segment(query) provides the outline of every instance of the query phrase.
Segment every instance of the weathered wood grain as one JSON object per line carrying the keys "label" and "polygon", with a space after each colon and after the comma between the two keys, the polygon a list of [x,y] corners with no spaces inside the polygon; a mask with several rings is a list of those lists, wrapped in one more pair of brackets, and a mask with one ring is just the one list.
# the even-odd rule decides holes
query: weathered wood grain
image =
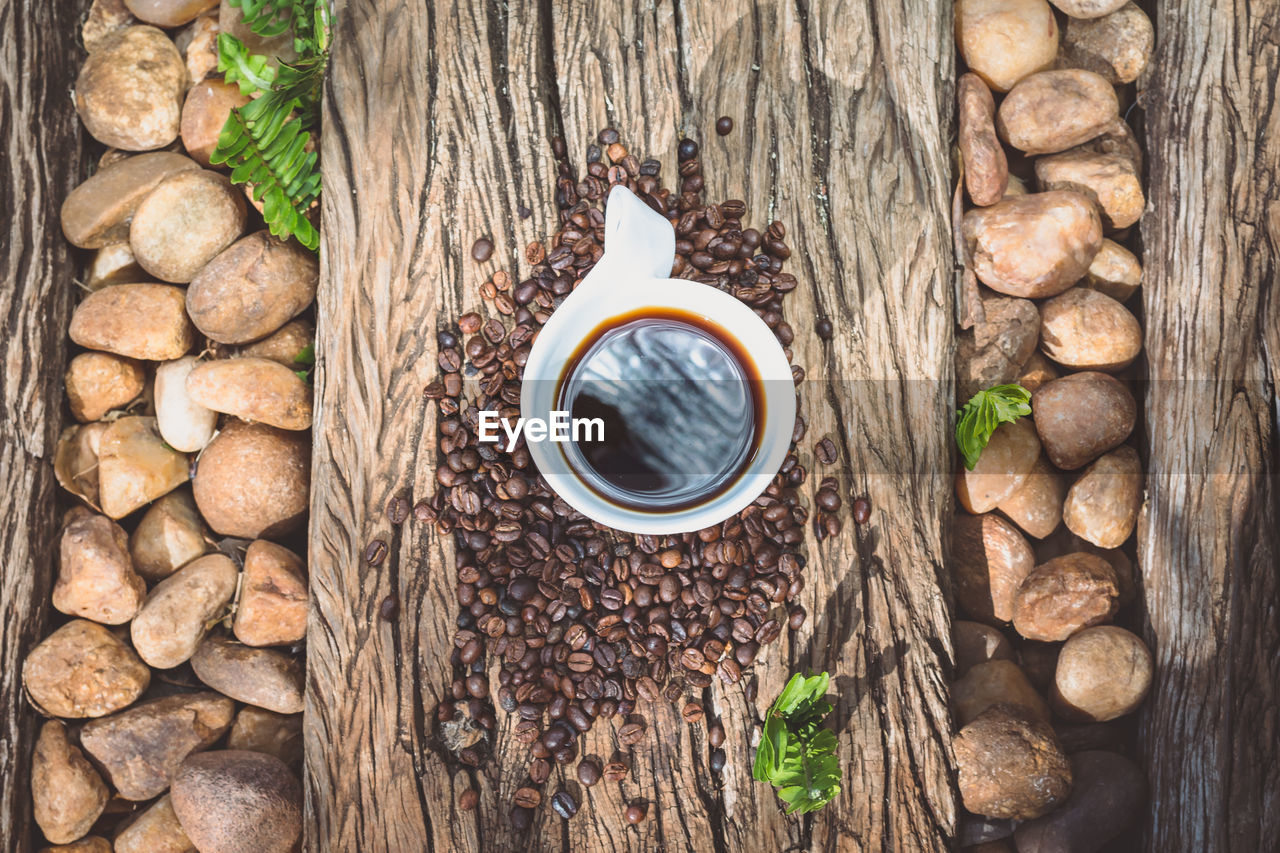
{"label": "weathered wood grain", "polygon": [[1280,114],[1276,81],[1280,78],[1280,2],[1176,2],[1155,4],[1158,47],[1145,96],[1150,200],[1144,223],[1146,346],[1151,382],[1145,397],[1149,465],[1147,506],[1139,532],[1149,635],[1156,655],[1157,677],[1144,711],[1143,738],[1152,805],[1147,820],[1147,850],[1253,850],[1269,848],[1280,834],[1280,592],[1280,484],[1276,477],[1276,409],[1278,304],[1276,287],[1280,254]]}
{"label": "weathered wood grain", "polygon": [[54,545],[57,523],[52,455],[62,421],[62,374],[66,359],[66,329],[74,292],[75,264],[59,226],[59,203],[82,175],[81,129],[68,95],[81,55],[75,39],[74,23],[83,3],[54,5],[22,0],[0,1],[0,209],[0,492],[0,850],[27,850],[38,838],[30,807],[30,746],[34,739],[36,716],[23,696],[20,663],[43,633],[53,578]]}
{"label": "weathered wood grain", "polygon": [[[313,611],[308,656],[308,847],[317,850],[654,850],[945,849],[955,823],[944,676],[949,653],[941,522],[949,502],[947,423],[953,307],[946,144],[953,72],[947,2],[870,3],[841,4],[679,3],[339,4],[322,152],[326,180],[311,548]],[[562,129],[573,158],[608,124],[638,156],[657,156],[672,175],[678,138],[689,134],[703,141],[709,198],[744,198],[753,222],[785,221],[800,287],[786,308],[797,334],[796,360],[808,370],[803,412],[811,427],[801,449],[814,486],[825,473],[840,475],[846,495],[869,494],[875,508],[871,524],[810,548],[803,603],[812,616],[802,632],[771,647],[758,667],[760,699],[750,706],[738,690],[711,689],[701,698],[726,727],[729,762],[722,780],[712,779],[704,725],[688,727],[666,703],[646,711],[652,735],[633,752],[633,778],[591,789],[580,815],[567,825],[542,808],[530,833],[514,834],[505,816],[528,754],[501,719],[494,749],[506,761],[475,771],[449,764],[431,740],[433,710],[448,686],[454,599],[451,548],[420,524],[393,533],[381,514],[387,498],[402,489],[419,499],[433,492],[434,419],[419,390],[436,373],[434,336],[439,318],[482,307],[475,288],[499,265],[516,271],[521,247],[554,228],[554,172],[547,137]],[[790,672],[806,666],[833,672],[846,793],[828,809],[804,820],[783,817],[771,790],[749,779],[754,722]],[[843,462],[826,472],[812,460],[812,443],[827,433],[841,446]],[[365,542],[387,536],[392,556],[375,571],[360,564]],[[649,821],[627,829],[620,812],[632,797],[652,801]],[[494,238],[495,259],[477,267],[469,247],[482,234]],[[600,726],[584,748],[609,758],[613,727]],[[394,592],[403,603],[396,623],[376,619],[381,599]],[[458,794],[475,785],[482,796],[478,812],[458,811]],[[832,318],[836,339],[823,344],[812,332],[818,314]],[[710,129],[722,113],[734,117],[738,129],[721,141]],[[526,221],[514,213],[521,203],[535,211]]]}

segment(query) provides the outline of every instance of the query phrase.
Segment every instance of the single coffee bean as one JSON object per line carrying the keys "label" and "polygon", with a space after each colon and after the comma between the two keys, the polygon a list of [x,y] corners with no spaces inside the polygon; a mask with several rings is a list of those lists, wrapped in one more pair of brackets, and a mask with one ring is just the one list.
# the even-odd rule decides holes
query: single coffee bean
{"label": "single coffee bean", "polygon": [[793,631],[799,630],[803,625],[807,617],[807,613],[804,607],[797,605],[790,610],[788,622],[789,628]]}
{"label": "single coffee bean", "polygon": [[479,331],[483,321],[481,315],[475,312],[468,312],[460,317],[458,321],[459,328],[462,333],[466,335],[472,335]]}
{"label": "single coffee bean", "polygon": [[710,769],[713,774],[720,774],[723,770],[727,760],[725,750],[718,748],[713,750],[710,759]]}
{"label": "single coffee bean", "polygon": [[721,747],[725,741],[725,732],[722,726],[718,723],[711,726],[708,731],[708,742],[713,749],[717,749]]}
{"label": "single coffee bean", "polygon": [[536,807],[541,803],[542,797],[541,793],[537,789],[530,787],[521,787],[514,793],[513,802],[518,806],[531,809]]}
{"label": "single coffee bean", "polygon": [[645,727],[643,723],[633,722],[624,725],[620,727],[617,734],[618,740],[621,744],[628,746],[634,745],[642,740],[645,734]]}
{"label": "single coffee bean", "polygon": [[689,137],[681,140],[678,146],[678,159],[682,162],[690,161],[697,157],[699,150],[699,146],[697,142]]}
{"label": "single coffee bean", "polygon": [[815,330],[819,338],[825,341],[833,339],[833,325],[829,318],[821,317],[816,321]]}
{"label": "single coffee bean", "polygon": [[629,774],[630,767],[623,761],[611,761],[605,765],[602,774],[603,779],[607,782],[615,783],[624,780]]}
{"label": "single coffee bean", "polygon": [[625,810],[625,818],[628,823],[633,825],[638,824],[645,820],[648,812],[648,807],[646,803],[637,801],[628,804]]}
{"label": "single coffee bean", "polygon": [[403,496],[395,496],[390,499],[387,505],[386,511],[386,515],[388,519],[392,524],[397,525],[401,524],[407,519],[409,511],[409,503]]}
{"label": "single coffee bean", "polygon": [[702,705],[696,702],[689,702],[684,707],[682,711],[682,719],[687,723],[695,723],[703,719],[704,713]]}
{"label": "single coffee bean", "polygon": [[383,599],[379,607],[379,617],[385,621],[392,622],[397,620],[400,612],[400,602],[398,596],[394,594],[390,594]]}
{"label": "single coffee bean", "polygon": [[536,758],[530,763],[529,772],[530,780],[536,785],[544,785],[549,778],[551,766],[547,760],[540,758]]}
{"label": "single coffee bean", "polygon": [[818,491],[815,501],[821,509],[828,512],[836,512],[842,507],[842,500],[838,493],[834,489],[828,488],[823,488]]}
{"label": "single coffee bean", "polygon": [[599,761],[593,758],[586,758],[581,761],[577,768],[577,777],[582,784],[587,787],[592,787],[600,781],[602,774],[602,768]]}
{"label": "single coffee bean", "polygon": [[620,136],[618,131],[611,127],[606,127],[598,133],[598,142],[602,145],[606,146],[616,144],[619,140]]}
{"label": "single coffee bean", "polygon": [[824,437],[815,447],[815,453],[818,459],[822,464],[827,465],[835,463],[838,458],[838,450],[833,440],[828,437]]}
{"label": "single coffee bean", "polygon": [[471,251],[471,255],[474,260],[481,263],[488,261],[492,256],[494,249],[492,241],[487,237],[481,237],[474,242]]}
{"label": "single coffee bean", "polygon": [[364,553],[365,562],[371,566],[376,567],[383,563],[388,553],[388,547],[386,542],[381,539],[373,539],[367,546]]}
{"label": "single coffee bean", "polygon": [[459,798],[459,807],[464,811],[469,811],[473,810],[477,807],[479,800],[479,794],[475,789],[469,788],[462,792]]}
{"label": "single coffee bean", "polygon": [[552,797],[551,804],[553,810],[562,818],[566,820],[570,819],[575,816],[578,810],[578,804],[576,800],[568,791],[560,790]]}
{"label": "single coffee bean", "polygon": [[725,116],[718,118],[715,124],[715,129],[718,135],[725,136],[732,132],[734,124],[732,118]]}
{"label": "single coffee bean", "polygon": [[488,681],[482,674],[473,674],[467,677],[466,682],[467,691],[473,698],[482,699],[487,697],[489,693],[489,686]]}
{"label": "single coffee bean", "polygon": [[860,497],[854,500],[852,513],[855,522],[860,525],[865,524],[870,520],[871,507],[870,500]]}

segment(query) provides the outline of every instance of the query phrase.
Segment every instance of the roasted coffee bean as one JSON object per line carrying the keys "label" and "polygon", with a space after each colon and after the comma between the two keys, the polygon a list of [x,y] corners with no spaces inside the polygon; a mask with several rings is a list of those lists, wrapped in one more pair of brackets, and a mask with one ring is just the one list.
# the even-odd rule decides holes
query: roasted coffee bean
{"label": "roasted coffee bean", "polygon": [[683,720],[687,723],[695,723],[701,720],[705,714],[702,705],[696,702],[689,702],[683,707],[681,715]]}
{"label": "roasted coffee bean", "polygon": [[386,511],[386,515],[388,519],[392,524],[397,525],[401,524],[407,519],[409,511],[409,503],[403,496],[395,496],[390,499],[387,505]]}
{"label": "roasted coffee bean", "polygon": [[385,621],[391,622],[397,620],[400,612],[400,602],[398,596],[394,594],[390,594],[385,597],[380,604],[379,609],[379,617]]}
{"label": "roasted coffee bean", "polygon": [[624,814],[626,821],[630,824],[635,825],[641,823],[647,817],[648,807],[646,803],[640,801],[636,801],[627,805]]}
{"label": "roasted coffee bean", "polygon": [[530,809],[536,808],[542,802],[542,795],[537,789],[530,787],[521,787],[514,794],[513,801],[517,806]]}
{"label": "roasted coffee bean", "polygon": [[465,335],[473,335],[479,330],[483,322],[481,315],[475,312],[469,312],[459,317],[458,323],[460,331]]}
{"label": "roasted coffee bean", "polygon": [[477,807],[479,800],[479,794],[475,789],[469,788],[462,792],[459,798],[459,808],[464,811],[472,811]]}
{"label": "roasted coffee bean", "polygon": [[577,777],[582,784],[587,787],[592,787],[600,781],[602,774],[602,768],[600,762],[594,758],[585,758],[579,764],[577,768]]}
{"label": "roasted coffee bean", "polygon": [[871,512],[871,505],[868,499],[860,497],[853,502],[852,514],[856,523],[860,525],[865,524],[869,521]]}
{"label": "roasted coffee bean", "polygon": [[481,263],[488,261],[492,256],[494,249],[492,241],[487,237],[481,237],[474,242],[471,251],[471,255],[474,260]]}
{"label": "roasted coffee bean", "polygon": [[614,783],[622,781],[629,775],[630,768],[624,761],[611,761],[605,765],[602,774],[604,781]]}
{"label": "roasted coffee bean", "polygon": [[696,158],[699,152],[699,146],[697,142],[689,137],[681,140],[678,146],[678,159],[682,162],[691,161]]}
{"label": "roasted coffee bean", "polygon": [[829,512],[834,512],[839,510],[842,505],[842,500],[838,493],[833,489],[829,488],[822,488],[817,492],[815,500],[818,506],[823,510]]}
{"label": "roasted coffee bean", "polygon": [[636,691],[639,696],[645,700],[651,702],[656,701],[659,697],[660,693],[660,689],[656,681],[647,675],[639,679],[636,684]]}
{"label": "roasted coffee bean", "polygon": [[551,807],[560,817],[566,820],[571,819],[577,812],[579,807],[575,798],[567,790],[560,790],[551,798]]}
{"label": "roasted coffee bean", "polygon": [[725,136],[732,132],[734,124],[733,119],[727,116],[722,116],[715,122],[715,129],[718,135]]}
{"label": "roasted coffee bean", "polygon": [[718,748],[711,753],[710,762],[710,769],[713,774],[721,774],[727,761],[727,756],[725,750]]}
{"label": "roasted coffee bean", "polygon": [[628,746],[634,745],[644,738],[645,728],[644,723],[632,722],[624,725],[619,728],[617,733],[618,741],[622,744]]}
{"label": "roasted coffee bean", "polygon": [[364,558],[366,563],[373,567],[377,567],[385,561],[388,553],[388,547],[386,542],[381,539],[373,539],[366,547],[364,554]]}
{"label": "roasted coffee bean", "polygon": [[619,132],[615,129],[611,127],[606,127],[598,133],[598,142],[602,145],[606,146],[616,144],[620,137]]}
{"label": "roasted coffee bean", "polygon": [[788,625],[791,631],[796,631],[798,630],[805,624],[807,613],[804,607],[797,605],[789,611]]}
{"label": "roasted coffee bean", "polygon": [[549,778],[551,767],[550,763],[546,759],[538,758],[530,762],[529,773],[530,780],[536,785],[540,786],[546,783]]}
{"label": "roasted coffee bean", "polygon": [[725,741],[725,733],[723,727],[718,723],[713,725],[709,728],[707,737],[709,745],[714,749],[720,748]]}
{"label": "roasted coffee bean", "polygon": [[815,453],[819,461],[825,465],[830,465],[837,461],[838,457],[838,451],[834,442],[830,437],[825,437],[815,445]]}

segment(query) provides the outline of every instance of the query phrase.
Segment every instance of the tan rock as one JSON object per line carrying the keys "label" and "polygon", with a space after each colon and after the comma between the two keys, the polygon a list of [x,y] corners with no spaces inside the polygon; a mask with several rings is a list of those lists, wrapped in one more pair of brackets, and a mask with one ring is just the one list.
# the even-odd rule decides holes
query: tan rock
{"label": "tan rock", "polygon": [[1006,703],[1019,706],[1035,719],[1047,724],[1050,719],[1049,707],[1015,662],[1007,660],[995,660],[975,665],[952,685],[952,700],[958,723],[962,726],[967,725],[996,703]]}
{"label": "tan rock", "polygon": [[249,647],[216,635],[209,635],[201,642],[191,660],[192,669],[206,685],[239,701],[283,714],[300,713],[304,706],[304,672],[300,661],[290,655],[271,649]]}
{"label": "tan rock", "polygon": [[85,513],[66,526],[61,536],[59,573],[53,592],[53,605],[61,612],[110,625],[123,624],[133,618],[146,594],[146,583],[134,572],[128,550],[128,538],[123,529],[106,517],[93,513]]}
{"label": "tan rock", "polygon": [[998,704],[989,708],[960,731],[954,746],[959,775],[959,787],[964,807],[974,813],[985,817],[1024,820],[1045,814],[1067,798],[1071,790],[1072,774],[1069,761],[1048,724],[1033,717],[1017,705]]}
{"label": "tan rock", "polygon": [[33,703],[45,713],[64,718],[102,717],[126,707],[135,701],[150,684],[150,671],[127,645],[108,629],[94,622],[76,619],[58,628],[31,651],[23,664],[23,684]]}
{"label": "tan rock", "polygon": [[988,512],[1017,491],[1024,485],[1040,454],[1040,442],[1029,419],[1023,418],[1015,422],[1002,424],[995,430],[973,469],[961,471],[957,476],[957,495],[962,506],[968,513],[979,514]]}
{"label": "tan rock", "polygon": [[233,422],[222,429],[202,453],[194,480],[194,497],[203,517],[214,530],[224,535],[251,539],[283,536],[299,528],[304,522],[310,499],[310,439],[304,434],[279,430],[264,425]]}
{"label": "tan rock", "polygon": [[146,702],[113,716],[91,721],[81,731],[82,746],[106,770],[109,780],[123,799],[138,801],[156,797],[166,790],[174,773],[189,754],[212,746],[229,729],[234,711],[234,703],[224,696],[209,692],[171,695]]}
{"label": "tan rock", "polygon": [[102,435],[99,452],[99,477],[101,505],[104,513],[112,518],[119,519],[172,491],[189,479],[189,463],[187,457],[165,444],[158,431],[156,419],[152,417],[124,417],[114,421]]}
{"label": "tan rock", "polygon": [[1101,548],[1108,549],[1121,547],[1133,532],[1142,503],[1143,483],[1141,464],[1137,452],[1131,447],[1123,446],[1101,456],[1091,464],[1069,490],[1063,508],[1063,516],[1068,529],[1085,540]]}
{"label": "tan rock", "polygon": [[135,570],[148,581],[155,582],[170,576],[180,567],[202,555],[209,549],[209,532],[198,512],[190,490],[182,487],[156,500],[142,517],[130,539],[130,550]]}
{"label": "tan rock", "polygon": [[1079,552],[1055,558],[1037,567],[1021,584],[1015,602],[1013,622],[1019,634],[1028,639],[1050,642],[1065,640],[1079,630],[1111,620],[1117,610],[1118,588],[1115,573],[1106,560],[1092,554]]}
{"label": "tan rock", "polygon": [[112,33],[101,39],[82,67],[75,85],[74,96],[76,109],[90,134],[103,144],[128,151],[145,151],[163,148],[178,137],[182,98],[187,82],[185,64],[170,39],[161,30],[148,26],[132,26]]}
{"label": "tan rock", "polygon": [[102,778],[84,757],[80,749],[68,741],[66,728],[60,721],[48,721],[41,729],[35,748],[32,767],[32,795],[35,819],[48,841],[55,843],[69,843],[86,835],[103,811],[110,794]]}
{"label": "tan rock", "polygon": [[225,750],[193,756],[184,763],[174,779],[172,797],[174,808],[185,830],[199,849],[211,853],[289,853],[300,838],[302,830],[302,791],[299,781],[279,759],[261,753],[233,750]]}
{"label": "tan rock", "polygon": [[141,365],[135,360],[100,352],[85,352],[72,359],[65,376],[66,392],[73,417],[82,422],[96,421],[111,410],[125,406],[142,392],[145,378]]}
{"label": "tan rock", "polygon": [[131,635],[135,649],[145,662],[158,669],[170,669],[183,663],[191,657],[206,631],[206,626],[223,613],[235,594],[239,573],[233,561],[223,554],[216,553],[198,557],[155,586],[131,624]]}
{"label": "tan rock", "polygon": [[954,520],[952,543],[953,574],[957,604],[971,618],[990,624],[1012,621],[1014,603],[1020,584],[1035,566],[1035,556],[1026,540],[1010,522],[992,513],[980,516],[958,515]]}
{"label": "tan rock", "polygon": [[265,753],[276,757],[291,766],[300,765],[303,755],[302,714],[283,715],[250,705],[244,707],[237,715],[227,739],[227,748]]}
{"label": "tan rock", "polygon": [[170,795],[166,794],[145,810],[115,838],[115,853],[197,853],[196,849],[184,831],[173,810]]}
{"label": "tan rock", "polygon": [[288,549],[265,540],[257,540],[249,545],[245,555],[242,589],[234,624],[234,632],[237,639],[249,646],[287,645],[303,639],[306,635],[308,612],[308,592],[305,562]]}
{"label": "tan rock", "polygon": [[234,358],[210,361],[197,365],[187,377],[186,390],[192,401],[211,410],[286,430],[304,430],[310,428],[312,419],[312,387],[293,370],[269,359],[253,358]]}

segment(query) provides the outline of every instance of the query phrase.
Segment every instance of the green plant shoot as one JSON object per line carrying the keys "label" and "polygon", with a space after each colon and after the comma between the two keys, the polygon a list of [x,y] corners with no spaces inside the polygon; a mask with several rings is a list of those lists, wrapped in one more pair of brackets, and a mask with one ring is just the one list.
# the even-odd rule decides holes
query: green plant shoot
{"label": "green plant shoot", "polygon": [[959,414],[956,429],[956,440],[967,469],[972,470],[997,427],[1004,423],[1011,423],[1031,413],[1031,393],[1018,384],[1004,384],[978,392],[968,401]]}
{"label": "green plant shoot", "polygon": [[274,64],[266,57],[254,54],[237,38],[227,33],[219,34],[219,70],[246,95],[256,96],[253,101],[232,111],[222,129],[210,162],[230,167],[232,183],[251,185],[253,199],[262,204],[263,217],[273,235],[284,240],[292,236],[309,249],[318,248],[319,235],[307,214],[321,193],[321,179],[311,133],[319,124],[319,105],[328,56],[328,0],[232,0],[232,5],[241,8],[246,23],[255,34],[271,39],[292,29],[298,60]]}
{"label": "green plant shoot", "polygon": [[837,742],[835,734],[821,725],[832,709],[831,703],[825,698],[831,680],[826,672],[812,676],[794,675],[767,713],[753,768],[753,778],[774,785],[789,814],[812,812],[824,806],[840,793],[841,773],[837,756]]}

